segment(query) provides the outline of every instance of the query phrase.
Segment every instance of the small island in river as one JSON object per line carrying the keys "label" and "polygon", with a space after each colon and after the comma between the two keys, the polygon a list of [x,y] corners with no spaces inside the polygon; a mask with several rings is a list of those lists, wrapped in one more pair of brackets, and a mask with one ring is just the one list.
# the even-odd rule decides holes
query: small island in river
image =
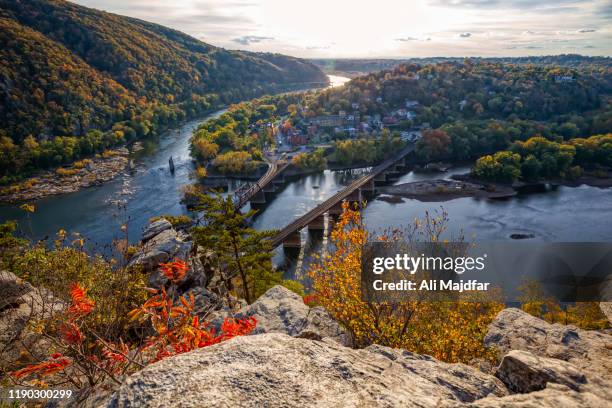
{"label": "small island in river", "polygon": [[381,188],[379,191],[384,194],[415,199],[425,202],[435,202],[446,201],[464,197],[493,198],[504,198],[514,196],[518,193],[510,186],[505,186],[485,184],[455,180],[427,180],[396,185]]}

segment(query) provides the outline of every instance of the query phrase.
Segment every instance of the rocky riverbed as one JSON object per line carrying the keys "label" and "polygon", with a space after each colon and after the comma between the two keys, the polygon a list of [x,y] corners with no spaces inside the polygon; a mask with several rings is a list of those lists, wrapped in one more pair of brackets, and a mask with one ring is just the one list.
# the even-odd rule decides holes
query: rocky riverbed
{"label": "rocky riverbed", "polygon": [[81,189],[107,182],[122,173],[128,165],[129,161],[128,157],[129,153],[127,148],[119,148],[86,160],[81,161],[68,167],[64,167],[51,171],[45,171],[36,176],[22,182],[0,189],[0,202],[16,203],[34,201],[49,196],[75,192]]}
{"label": "rocky riverbed", "polygon": [[471,182],[456,180],[429,180],[402,184],[379,188],[381,193],[393,196],[410,198],[425,202],[440,202],[465,197],[492,198],[503,198],[513,196],[517,194],[513,188],[508,186],[490,186]]}

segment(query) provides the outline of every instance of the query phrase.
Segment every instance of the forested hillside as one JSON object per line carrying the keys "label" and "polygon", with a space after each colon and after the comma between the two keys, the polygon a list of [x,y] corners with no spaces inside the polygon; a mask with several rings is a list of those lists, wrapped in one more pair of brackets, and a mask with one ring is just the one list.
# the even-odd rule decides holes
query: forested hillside
{"label": "forested hillside", "polygon": [[[335,59],[331,58],[327,59],[310,59],[314,64],[320,67],[327,72],[335,72],[344,73],[352,77],[357,75],[384,70],[392,69],[400,65],[411,63],[420,65],[444,63],[452,62],[457,63],[463,63],[466,58],[454,57],[430,57],[426,58],[386,59]],[[586,56],[575,54],[564,54],[562,55],[538,56],[512,57],[491,57],[487,58],[479,57],[471,57],[470,60],[480,62],[526,65],[531,64],[536,65],[570,67],[570,68],[605,67],[612,67],[612,58],[608,57],[592,56]]]}
{"label": "forested hillside", "polygon": [[326,77],[317,67],[306,61],[280,55],[244,53],[224,50],[202,42],[180,32],[147,22],[91,9],[60,0],[0,0],[0,99],[0,177],[5,182],[28,170],[65,163],[119,142],[128,141],[153,134],[173,123],[227,103],[296,86],[299,82],[326,82]]}

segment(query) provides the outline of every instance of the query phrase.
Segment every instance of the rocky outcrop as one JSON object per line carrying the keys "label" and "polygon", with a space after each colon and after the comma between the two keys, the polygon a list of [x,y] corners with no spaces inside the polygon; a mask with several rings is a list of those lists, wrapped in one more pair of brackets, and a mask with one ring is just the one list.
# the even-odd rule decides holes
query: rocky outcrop
{"label": "rocky outcrop", "polygon": [[[438,379],[430,374],[413,370],[401,362],[375,351],[350,349],[331,341],[316,341],[292,337],[278,332],[258,335],[238,337],[223,343],[167,359],[146,368],[128,378],[105,406],[109,407],[172,406],[193,407],[208,406],[231,407],[300,407],[304,406],[367,407],[436,407],[444,403],[461,403],[459,395],[474,401],[490,394],[504,395],[504,388],[492,377],[484,379],[491,388],[481,386],[484,374],[476,375],[476,370],[462,365],[450,365],[438,362],[440,370],[457,369],[454,373],[445,374]],[[430,370],[437,370],[436,361],[428,362]],[[440,378],[455,379],[448,383]]]}
{"label": "rocky outcrop", "polygon": [[441,407],[482,408],[574,408],[578,407],[599,408],[607,408],[610,406],[609,401],[590,392],[577,392],[563,385],[555,384],[550,383],[545,390],[524,394],[515,394],[501,398],[490,396],[465,405],[449,404],[442,404]]}
{"label": "rocky outcrop", "polygon": [[196,307],[202,317],[206,316],[210,313],[222,319],[230,316],[238,310],[244,303],[230,295],[214,254],[200,247],[195,247],[189,235],[185,231],[176,230],[166,218],[161,218],[149,223],[144,229],[141,243],[139,248],[130,261],[127,267],[139,267],[148,273],[148,286],[155,288],[167,287],[169,282],[159,268],[159,264],[175,260],[186,261],[189,267],[185,276],[178,284],[177,291],[172,291],[175,297],[193,294],[195,299]]}
{"label": "rocky outcrop", "polygon": [[450,364],[439,361],[430,356],[412,353],[405,350],[386,347],[375,345],[371,345],[366,350],[383,356],[402,365],[405,369],[433,383],[443,386],[452,392],[456,400],[463,402],[471,402],[486,395],[503,396],[509,394],[501,381],[493,376],[484,373],[470,366],[463,364]]}
{"label": "rocky outcrop", "polygon": [[501,398],[487,397],[469,406],[478,407],[572,407],[579,406],[600,407],[609,406],[609,401],[612,397],[612,336],[601,332],[581,330],[575,327],[548,323],[517,309],[512,308],[501,311],[491,324],[484,343],[490,347],[495,347],[505,355],[496,371],[495,375],[503,381],[511,392],[521,393]]}
{"label": "rocky outcrop", "polygon": [[11,363],[20,358],[21,352],[27,349],[29,354],[33,354],[37,357],[44,355],[46,347],[45,342],[41,336],[28,329],[28,323],[37,320],[42,320],[63,309],[64,305],[53,297],[51,293],[43,289],[38,289],[9,272],[0,270],[0,363]]}
{"label": "rocky outcrop", "polygon": [[513,350],[504,356],[500,365],[496,372],[496,376],[502,380],[508,387],[511,391],[519,393],[527,393],[544,389],[548,383],[553,383],[565,385],[574,390],[579,391],[587,381],[585,375],[576,367],[572,364],[562,360],[536,356],[530,352],[518,350]]}
{"label": "rocky outcrop", "polygon": [[[147,239],[143,241],[142,246],[129,263],[130,267],[141,265],[145,271],[151,272],[157,269],[158,265],[161,263],[177,259],[187,260],[193,245],[188,236],[171,228],[162,229],[165,224],[163,221],[169,222],[165,219],[161,219],[149,225],[145,230]],[[153,286],[160,286],[156,281],[157,276],[152,276],[151,282]],[[153,235],[153,231],[160,229],[159,233]],[[158,227],[153,227],[154,223]]]}
{"label": "rocky outcrop", "polygon": [[161,218],[157,220],[149,223],[145,228],[142,235],[142,242],[147,242],[152,238],[158,235],[162,232],[173,228],[170,222],[164,218]]}
{"label": "rocky outcrop", "polygon": [[606,317],[607,317],[608,321],[612,323],[612,302],[600,302],[600,308]]}
{"label": "rocky outcrop", "polygon": [[605,378],[612,381],[612,336],[601,332],[582,330],[575,327],[558,324],[550,324],[515,308],[510,308],[502,310],[491,324],[484,340],[487,347],[495,347],[503,354],[513,350],[521,350],[528,351],[537,356],[557,359],[569,362],[578,368],[595,376]]}
{"label": "rocky outcrop", "polygon": [[322,307],[311,308],[304,304],[302,297],[282,286],[278,285],[269,290],[252,304],[241,309],[234,317],[241,318],[252,316],[256,318],[258,324],[253,334],[270,333],[283,333],[291,336],[307,338],[314,340],[329,338],[346,346],[349,341],[347,336],[341,328]]}
{"label": "rocky outcrop", "polygon": [[259,406],[282,407],[300,406],[467,407],[546,407],[557,408],[581,406],[607,407],[612,396],[609,369],[609,335],[545,322],[516,309],[507,309],[501,312],[490,326],[486,339],[487,345],[498,349],[504,356],[494,376],[463,364],[448,364],[427,356],[376,345],[358,351],[341,345],[342,331],[324,310],[305,306],[299,296],[277,285],[254,303],[241,309],[236,317],[255,316],[258,321],[257,334],[238,337],[220,344],[162,360],[129,377],[106,403],[106,407],[166,406]]}

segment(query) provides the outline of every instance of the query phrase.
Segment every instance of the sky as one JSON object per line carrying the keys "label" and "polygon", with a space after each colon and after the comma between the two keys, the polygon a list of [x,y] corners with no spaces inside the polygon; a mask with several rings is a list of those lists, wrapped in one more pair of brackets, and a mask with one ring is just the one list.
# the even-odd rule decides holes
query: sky
{"label": "sky", "polygon": [[388,58],[446,56],[505,56],[550,55],[566,53],[612,56],[612,0],[309,0],[299,2],[287,0],[72,0],[79,4],[164,25],[179,30],[211,44],[231,49],[274,52],[301,57]]}

